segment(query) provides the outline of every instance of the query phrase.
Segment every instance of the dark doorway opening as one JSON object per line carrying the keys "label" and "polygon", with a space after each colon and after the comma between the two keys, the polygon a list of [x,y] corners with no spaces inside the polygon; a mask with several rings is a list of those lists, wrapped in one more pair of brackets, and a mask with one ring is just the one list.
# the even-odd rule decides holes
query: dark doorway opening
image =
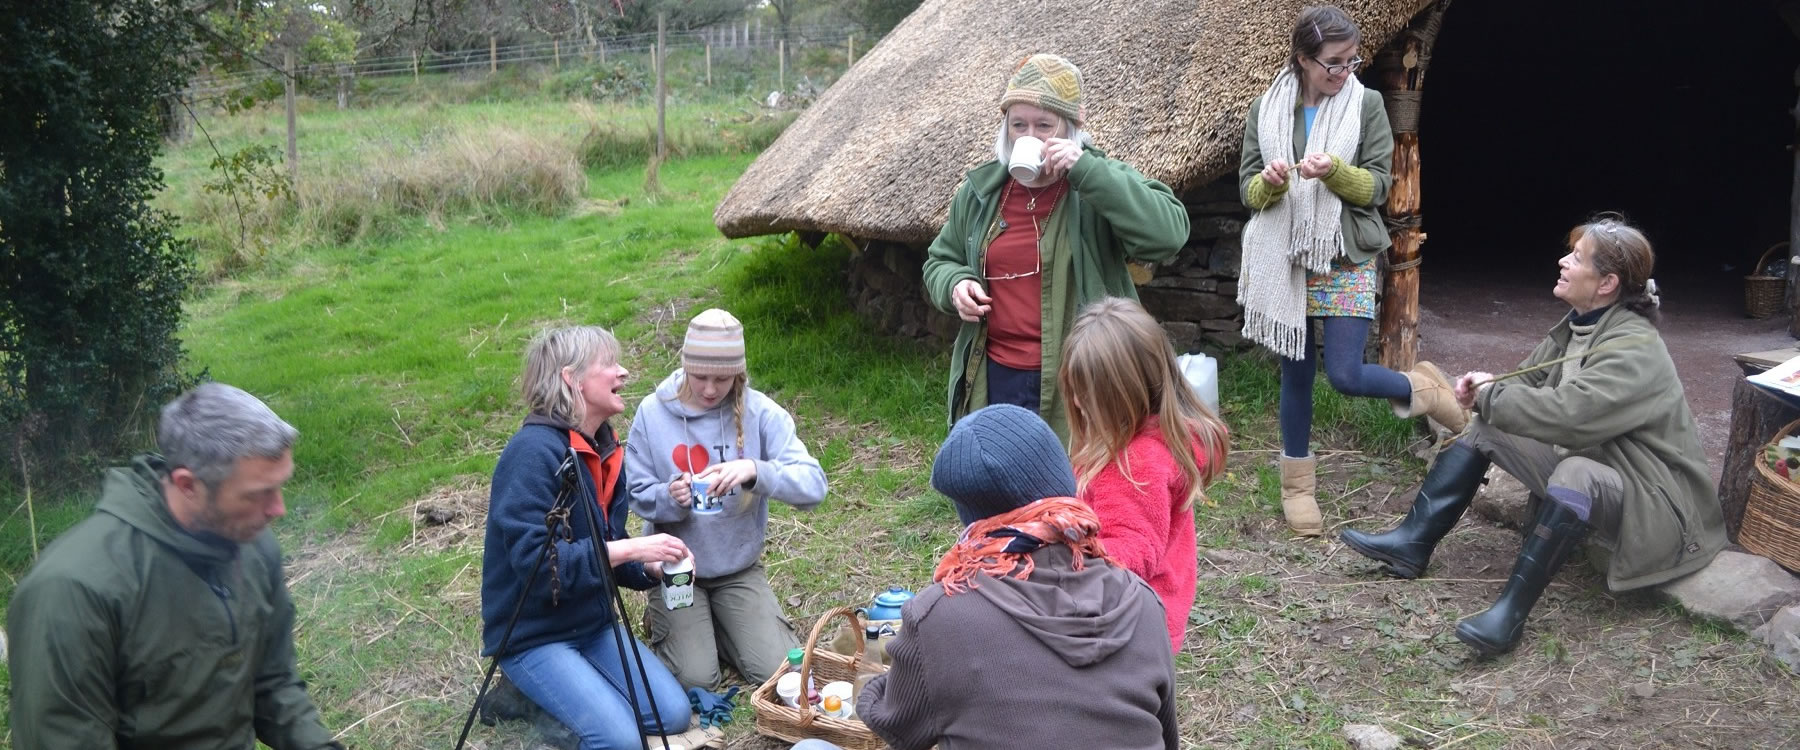
{"label": "dark doorway opening", "polygon": [[1762,250],[1787,237],[1793,174],[1795,71],[1800,62],[1800,43],[1768,3],[1645,3],[1640,0],[1525,0],[1503,3],[1458,3],[1446,14],[1428,74],[1421,125],[1422,186],[1426,232],[1424,282],[1446,272],[1519,273],[1552,280],[1566,230],[1598,210],[1619,210],[1646,230],[1659,253],[1659,277],[1741,276]]}

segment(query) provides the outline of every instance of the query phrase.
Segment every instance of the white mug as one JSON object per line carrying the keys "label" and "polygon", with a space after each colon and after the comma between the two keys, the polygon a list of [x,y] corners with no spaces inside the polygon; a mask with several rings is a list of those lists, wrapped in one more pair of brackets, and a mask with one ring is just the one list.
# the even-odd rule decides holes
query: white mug
{"label": "white mug", "polygon": [[1012,176],[1022,182],[1029,182],[1037,179],[1045,160],[1044,153],[1045,145],[1043,141],[1032,136],[1021,136],[1014,141],[1011,152],[1008,169]]}

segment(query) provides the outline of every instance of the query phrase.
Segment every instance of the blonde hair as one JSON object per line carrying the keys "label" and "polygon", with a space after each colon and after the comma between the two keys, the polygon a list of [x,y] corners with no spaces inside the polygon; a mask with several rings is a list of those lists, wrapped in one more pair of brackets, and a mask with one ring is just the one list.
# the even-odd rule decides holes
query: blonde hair
{"label": "blonde hair", "polygon": [[[591,366],[609,366],[617,363],[620,349],[616,338],[606,329],[596,326],[571,326],[544,330],[534,337],[527,349],[525,370],[521,389],[523,399],[530,413],[553,418],[572,426],[578,425],[585,416],[586,404],[569,381],[579,381]],[[562,373],[569,370],[569,379],[565,380]]]}
{"label": "blonde hair", "polygon": [[[743,456],[744,444],[744,414],[746,398],[747,380],[747,373],[739,373],[734,376],[732,384],[726,398],[733,406],[733,415],[736,431],[736,448],[739,456]],[[674,398],[686,401],[692,401],[695,395],[691,385],[691,377],[684,373]]]}
{"label": "blonde hair", "polygon": [[[1082,309],[1066,339],[1058,374],[1059,387],[1067,399],[1071,434],[1071,461],[1077,475],[1078,492],[1083,492],[1107,465],[1116,465],[1129,482],[1143,486],[1132,476],[1126,449],[1133,438],[1153,416],[1159,419],[1161,435],[1189,485],[1188,495],[1182,500],[1182,508],[1190,511],[1196,501],[1208,502],[1204,489],[1224,468],[1229,430],[1199,399],[1180,372],[1170,342],[1159,324],[1134,300],[1113,297],[1099,300]],[[1206,462],[1204,469],[1197,465],[1192,446],[1199,444]]]}

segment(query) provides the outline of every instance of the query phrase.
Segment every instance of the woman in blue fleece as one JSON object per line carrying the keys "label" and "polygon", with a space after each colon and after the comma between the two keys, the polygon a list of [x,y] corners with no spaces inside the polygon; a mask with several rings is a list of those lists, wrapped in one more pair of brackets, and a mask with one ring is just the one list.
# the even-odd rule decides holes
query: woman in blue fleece
{"label": "woman in blue fleece", "polygon": [[668,533],[684,541],[694,554],[696,581],[692,606],[670,610],[657,590],[650,595],[646,613],[653,648],[683,685],[713,689],[721,686],[721,656],[753,684],[766,681],[798,643],[759,563],[765,540],[770,497],[806,510],[820,504],[826,493],[826,480],[819,464],[796,435],[792,415],[762,393],[748,387],[742,324],[726,311],[710,308],[692,319],[682,349],[682,368],[669,375],[641,404],[632,421],[627,453],[632,510],[649,522],[647,531]]}
{"label": "woman in blue fleece", "polygon": [[[679,734],[689,729],[690,705],[675,677],[615,619],[611,589],[595,561],[603,544],[616,584],[639,590],[652,588],[663,563],[682,560],[690,553],[682,540],[662,533],[630,539],[626,533],[627,487],[621,449],[607,420],[625,409],[618,392],[628,372],[618,363],[619,346],[612,334],[597,326],[548,329],[530,342],[522,391],[529,413],[498,459],[492,482],[482,566],[483,656],[497,655],[506,674],[518,689],[579,736],[581,750],[640,748],[639,726],[652,734]],[[572,455],[576,471],[572,510],[558,524],[553,556],[539,562],[550,533],[546,523],[561,489],[560,466]],[[602,541],[592,539],[587,513],[598,510]],[[621,664],[620,635],[638,654]],[[521,608],[509,640],[501,647],[516,606]],[[632,685],[639,713],[634,717],[625,686]],[[639,658],[648,676],[648,691],[635,666]]]}

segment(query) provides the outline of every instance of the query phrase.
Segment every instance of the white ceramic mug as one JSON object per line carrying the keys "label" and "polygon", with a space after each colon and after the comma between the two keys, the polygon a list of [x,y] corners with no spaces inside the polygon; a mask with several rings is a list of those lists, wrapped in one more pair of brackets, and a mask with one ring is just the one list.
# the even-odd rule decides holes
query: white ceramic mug
{"label": "white ceramic mug", "polygon": [[701,515],[711,515],[720,513],[723,509],[723,499],[710,495],[710,483],[695,478],[691,483],[692,500],[691,505],[691,513]]}
{"label": "white ceramic mug", "polygon": [[1022,182],[1029,182],[1038,178],[1045,160],[1044,150],[1045,146],[1043,141],[1032,136],[1021,136],[1014,141],[1011,152],[1008,169],[1012,176]]}

